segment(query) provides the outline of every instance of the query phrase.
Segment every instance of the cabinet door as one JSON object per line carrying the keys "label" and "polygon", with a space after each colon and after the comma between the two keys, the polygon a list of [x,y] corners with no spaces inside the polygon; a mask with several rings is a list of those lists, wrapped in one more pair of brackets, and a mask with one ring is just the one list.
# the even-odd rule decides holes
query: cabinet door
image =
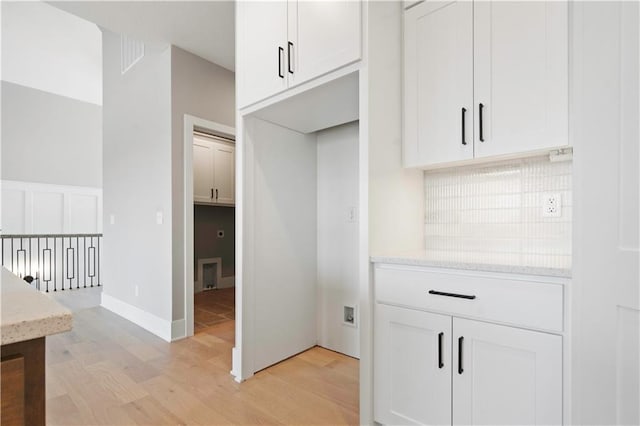
{"label": "cabinet door", "polygon": [[302,83],[356,61],[361,58],[361,43],[362,33],[361,2],[352,0],[326,1],[305,1],[289,0],[289,41],[292,45],[287,45],[288,55],[287,72],[289,76],[289,87]]}
{"label": "cabinet door", "polygon": [[381,304],[375,306],[374,365],[374,421],[384,424],[407,424],[442,425],[451,423],[451,317]]}
{"label": "cabinet door", "polygon": [[213,157],[214,152],[213,143],[206,141],[202,141],[194,137],[193,150],[193,194],[194,202],[199,203],[211,203],[215,200],[213,198],[214,182],[214,164]]}
{"label": "cabinet door", "polygon": [[286,89],[287,85],[286,76],[287,22],[287,1],[240,1],[236,3],[237,9],[237,46],[236,51],[237,57],[238,87],[238,104],[240,108],[264,99]]}
{"label": "cabinet door", "polygon": [[475,321],[453,318],[453,425],[530,425],[534,424],[551,425],[562,423],[562,337],[553,335]]}
{"label": "cabinet door", "polygon": [[234,204],[235,200],[235,151],[233,147],[225,144],[214,144],[214,164],[213,168],[214,178],[214,199],[216,203],[227,204]]}
{"label": "cabinet door", "polygon": [[406,11],[404,21],[405,64],[404,77],[404,160],[406,167],[421,166],[473,158],[473,49],[473,3],[468,1],[426,1]]}
{"label": "cabinet door", "polygon": [[[523,152],[568,145],[568,28],[567,3],[563,1],[522,1],[518,2],[498,1],[474,1],[474,60],[475,74],[474,95],[476,122],[475,157],[482,157]],[[480,104],[483,104],[482,121],[479,120]]]}

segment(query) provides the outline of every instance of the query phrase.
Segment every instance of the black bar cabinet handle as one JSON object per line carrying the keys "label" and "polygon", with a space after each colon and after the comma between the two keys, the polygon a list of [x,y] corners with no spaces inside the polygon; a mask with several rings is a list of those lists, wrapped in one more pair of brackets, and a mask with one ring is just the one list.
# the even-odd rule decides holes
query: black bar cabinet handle
{"label": "black bar cabinet handle", "polygon": [[218,189],[215,189],[215,199],[218,200]]}
{"label": "black bar cabinet handle", "polygon": [[442,346],[444,333],[440,332],[438,336],[438,366],[440,369],[444,367],[443,359]]}
{"label": "black bar cabinet handle", "polygon": [[461,121],[461,127],[462,143],[463,145],[467,145],[465,134],[465,124],[466,108],[463,107],[461,111],[462,111],[461,116],[462,116]]}
{"label": "black bar cabinet handle", "polygon": [[288,44],[287,52],[288,62],[288,72],[292,74],[294,73],[294,72],[292,68],[292,55],[293,43],[289,41]]}
{"label": "black bar cabinet handle", "polygon": [[479,140],[484,143],[483,128],[483,111],[484,107],[483,103],[479,103]]}
{"label": "black bar cabinet handle", "polygon": [[280,45],[278,48],[278,75],[279,77],[284,79],[284,75],[282,71],[282,56],[284,52],[284,50]]}
{"label": "black bar cabinet handle", "polygon": [[462,335],[458,340],[458,374],[463,374],[464,371],[463,366],[463,342],[464,338]]}
{"label": "black bar cabinet handle", "polygon": [[211,197],[213,200],[214,196],[214,190],[215,189],[211,188]]}
{"label": "black bar cabinet handle", "polygon": [[474,295],[468,295],[452,293],[444,292],[433,290],[429,290],[428,294],[443,296],[459,298],[472,300],[476,298],[476,296]]}

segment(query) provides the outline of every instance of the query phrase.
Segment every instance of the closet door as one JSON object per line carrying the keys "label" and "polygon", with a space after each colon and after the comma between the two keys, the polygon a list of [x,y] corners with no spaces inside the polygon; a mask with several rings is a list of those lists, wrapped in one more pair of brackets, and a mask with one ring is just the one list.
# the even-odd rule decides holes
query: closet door
{"label": "closet door", "polygon": [[454,318],[453,325],[453,425],[562,425],[562,337],[554,335],[476,321]]}
{"label": "closet door", "polygon": [[213,167],[214,181],[214,202],[221,204],[235,204],[235,148],[229,145],[216,143],[214,145]]}
{"label": "closet door", "polygon": [[204,141],[194,137],[193,148],[193,197],[195,203],[210,203],[214,202],[214,151],[214,147],[212,143],[208,141]]}
{"label": "closet door", "polygon": [[404,21],[405,40],[404,101],[404,162],[407,167],[423,166],[473,158],[473,33],[473,3],[469,1],[426,1],[406,11]]}
{"label": "closet door", "polygon": [[374,362],[374,421],[384,424],[441,425],[451,424],[451,317],[377,303],[375,307]]}
{"label": "closet door", "polygon": [[476,127],[475,134],[475,157],[482,157],[523,152],[568,145],[568,30],[567,1],[476,1],[474,5],[474,110]]}

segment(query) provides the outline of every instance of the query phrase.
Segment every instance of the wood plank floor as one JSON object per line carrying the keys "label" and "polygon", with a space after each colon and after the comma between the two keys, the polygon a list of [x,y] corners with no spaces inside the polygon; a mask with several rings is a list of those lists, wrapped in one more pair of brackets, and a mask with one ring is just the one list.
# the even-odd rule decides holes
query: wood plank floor
{"label": "wood plank floor", "polygon": [[235,288],[226,288],[224,289],[203,291],[195,294],[194,299],[194,332],[196,333],[210,326],[235,319]]}
{"label": "wood plank floor", "polygon": [[[100,307],[75,311],[73,331],[47,338],[47,423],[51,425],[187,425],[258,424],[333,425],[358,423],[358,360],[317,347],[260,372],[253,378],[241,384],[236,383],[229,373],[231,366],[231,350],[234,340],[234,321],[228,319],[208,326],[205,319],[194,337],[171,343],[167,343],[130,322]],[[199,305],[206,311],[207,302]]]}

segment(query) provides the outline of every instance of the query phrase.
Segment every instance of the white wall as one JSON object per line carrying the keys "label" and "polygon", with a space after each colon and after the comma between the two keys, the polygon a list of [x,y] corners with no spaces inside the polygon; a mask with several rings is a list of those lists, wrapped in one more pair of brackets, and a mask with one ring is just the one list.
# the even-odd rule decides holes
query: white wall
{"label": "white wall", "polygon": [[4,81],[2,81],[2,118],[1,136],[2,140],[2,179],[65,185],[95,187],[102,187],[102,107],[95,104],[81,101]]}
{"label": "white wall", "polygon": [[638,360],[640,356],[640,237],[638,228],[640,187],[639,164],[640,149],[639,112],[639,7],[637,2],[573,2],[572,7],[572,93],[570,134],[574,147],[574,246],[572,287],[573,367],[573,424],[640,424],[640,374]]}
{"label": "white wall", "polygon": [[41,1],[3,1],[1,5],[2,11],[2,80],[20,85],[98,105],[102,105],[102,51],[101,32],[95,24],[88,22]]}
{"label": "white wall", "polygon": [[369,4],[368,94],[369,204],[369,248],[371,255],[389,251],[424,249],[424,187],[422,171],[406,169],[402,167],[402,62],[402,2],[394,2],[376,1]]}
{"label": "white wall", "polygon": [[[358,328],[343,324],[343,309],[345,305],[358,307],[359,287],[358,252],[358,164],[359,122],[348,124],[317,132],[317,231],[318,253],[317,275],[318,299],[318,345],[355,357],[359,357],[359,321]],[[352,209],[354,217],[350,217]]]}
{"label": "white wall", "polygon": [[184,260],[184,141],[184,115],[186,114],[231,127],[235,126],[235,74],[230,71],[174,46],[171,46],[171,86],[172,182],[172,215],[173,219],[172,238],[173,286],[172,295],[172,313],[174,321],[185,318],[184,307],[185,303]]}
{"label": "white wall", "polygon": [[[171,139],[171,50],[168,45],[160,46],[146,45],[145,57],[123,75],[120,68],[120,36],[106,31],[103,35],[104,59],[104,150],[103,202],[104,206],[103,305],[167,339],[171,337],[172,254]],[[162,220],[158,223],[158,214]]]}

